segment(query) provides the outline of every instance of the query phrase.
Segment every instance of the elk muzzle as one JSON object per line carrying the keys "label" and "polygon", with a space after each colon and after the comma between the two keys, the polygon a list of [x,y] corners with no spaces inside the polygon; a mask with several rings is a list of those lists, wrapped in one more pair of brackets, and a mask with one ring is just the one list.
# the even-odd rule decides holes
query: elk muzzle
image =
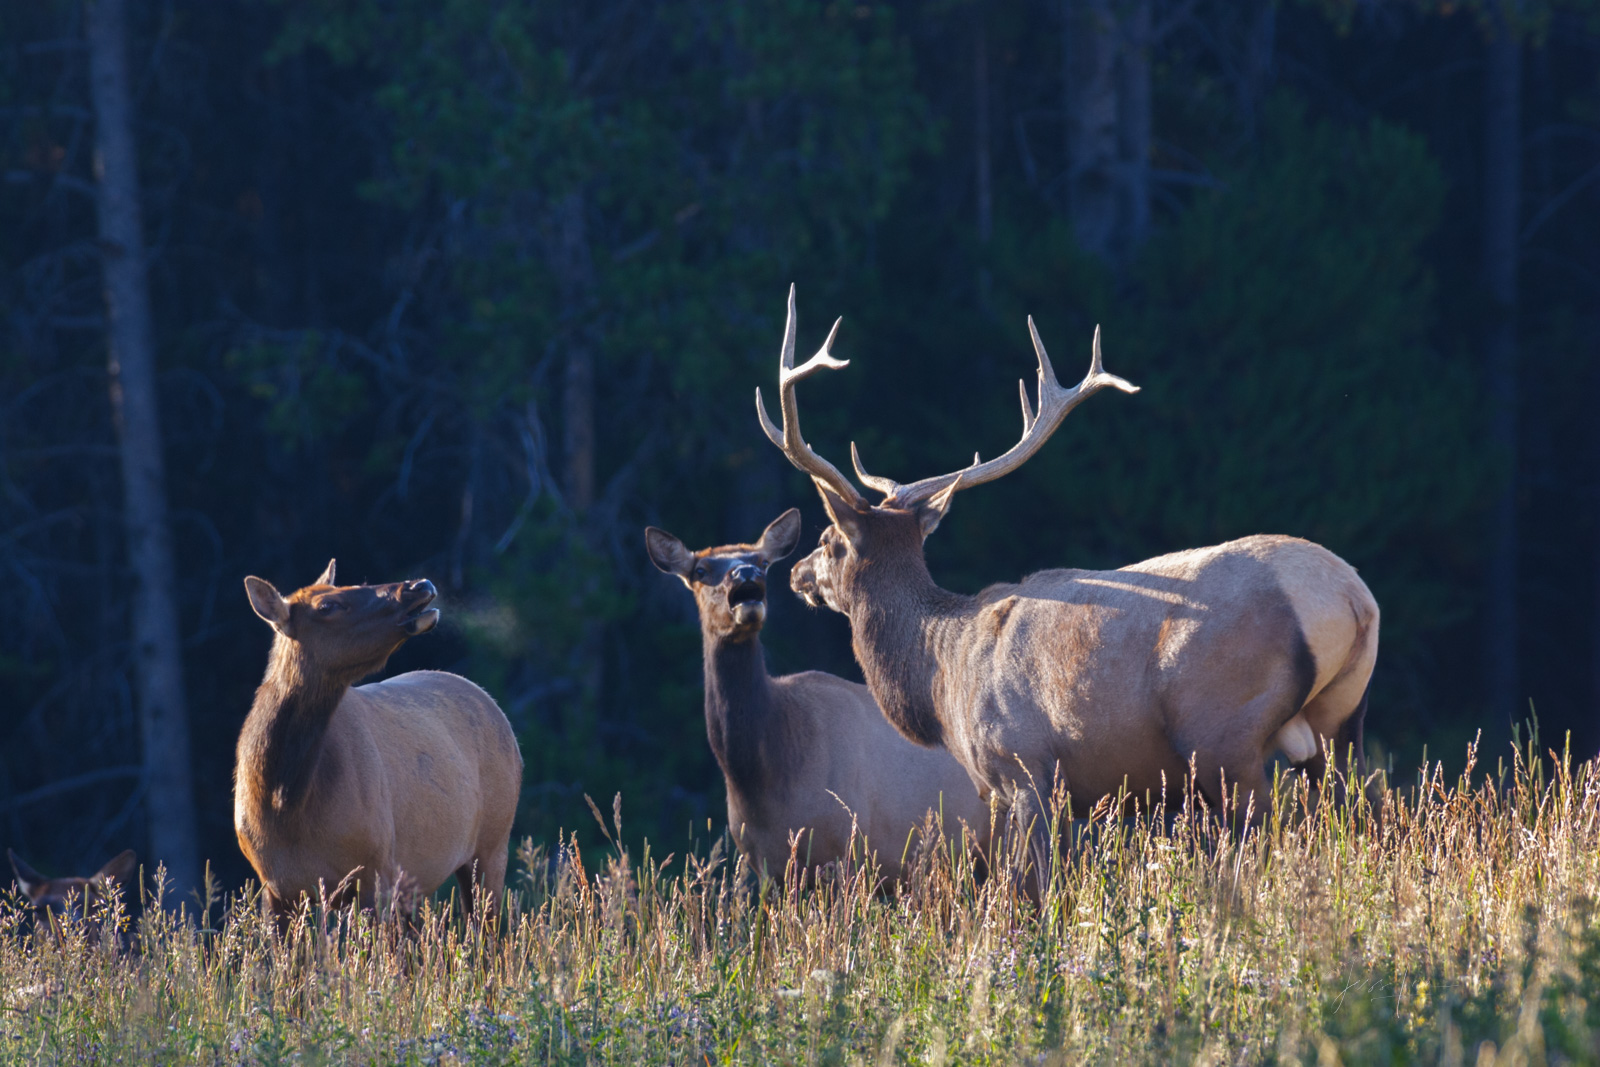
{"label": "elk muzzle", "polygon": [[397,624],[409,636],[417,636],[431,631],[439,622],[440,610],[429,606],[436,599],[437,591],[433,584],[426,578],[402,584],[398,597],[405,612]]}
{"label": "elk muzzle", "polygon": [[819,548],[795,564],[791,569],[790,582],[792,590],[813,608],[823,607],[823,603],[818,584],[815,566],[815,558],[823,550]]}
{"label": "elk muzzle", "polygon": [[744,563],[735,567],[729,572],[727,602],[735,625],[741,628],[758,628],[764,623],[766,612],[766,588],[764,574],[760,568],[752,564]]}

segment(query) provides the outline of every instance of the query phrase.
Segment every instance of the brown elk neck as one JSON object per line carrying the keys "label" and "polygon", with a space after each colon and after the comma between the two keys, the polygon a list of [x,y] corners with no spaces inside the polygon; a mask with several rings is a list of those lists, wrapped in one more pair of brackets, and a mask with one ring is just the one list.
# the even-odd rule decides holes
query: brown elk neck
{"label": "brown elk neck", "polygon": [[942,656],[955,660],[961,636],[977,607],[979,599],[947,591],[934,583],[921,557],[900,566],[875,568],[860,576],[850,612],[853,650],[869,689],[890,722],[906,736],[926,747],[944,744],[944,730],[938,711],[934,684],[940,673],[939,662]]}
{"label": "brown elk neck", "polygon": [[785,694],[779,692],[767,670],[760,637],[734,641],[703,633],[706,736],[731,791],[736,793],[750,819],[761,819],[764,801],[778,794],[793,772],[793,763],[805,753],[801,724],[785,713]]}
{"label": "brown elk neck", "polygon": [[337,707],[350,686],[368,671],[356,673],[319,670],[312,664],[299,645],[281,636],[275,637],[266,674],[258,689],[238,742],[238,786],[248,801],[267,815],[282,817],[292,814],[304,801],[313,781],[329,724]]}

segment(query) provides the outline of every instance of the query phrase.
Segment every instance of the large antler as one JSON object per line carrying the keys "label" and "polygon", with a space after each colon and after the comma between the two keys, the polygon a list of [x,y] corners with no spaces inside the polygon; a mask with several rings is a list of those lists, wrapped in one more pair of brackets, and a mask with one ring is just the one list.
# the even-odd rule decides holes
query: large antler
{"label": "large antler", "polygon": [[1043,445],[1071,410],[1094,393],[1107,386],[1129,393],[1139,392],[1138,388],[1120,377],[1103,372],[1099,326],[1094,331],[1091,367],[1083,381],[1071,389],[1064,389],[1056,379],[1050,360],[1030,316],[1028,326],[1038,360],[1039,404],[1037,414],[1029,402],[1025,382],[1019,380],[1023,418],[1023,435],[1017,444],[1000,457],[983,464],[975,454],[973,464],[959,471],[902,485],[890,479],[870,475],[863,469],[855,444],[851,446],[853,464],[858,478],[864,484],[886,495],[885,505],[906,508],[946,490],[957,491],[997,479],[1023,464]]}
{"label": "large antler", "polygon": [[846,367],[849,363],[832,357],[830,349],[843,318],[837,319],[825,342],[815,355],[800,367],[795,367],[796,327],[795,288],[791,285],[788,298],[787,320],[780,360],[780,402],[783,425],[781,432],[773,423],[764,407],[761,389],[756,389],[756,405],[762,428],[773,444],[780,448],[793,465],[859,508],[864,510],[870,505],[840,471],[813,451],[803,439],[798,419],[795,383],[824,368],[834,369]]}

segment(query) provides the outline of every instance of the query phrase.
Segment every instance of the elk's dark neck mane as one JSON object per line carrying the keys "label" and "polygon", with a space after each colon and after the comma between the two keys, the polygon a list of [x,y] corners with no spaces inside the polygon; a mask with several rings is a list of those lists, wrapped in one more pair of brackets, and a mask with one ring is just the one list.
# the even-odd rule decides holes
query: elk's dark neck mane
{"label": "elk's dark neck mane", "polygon": [[703,634],[704,656],[705,711],[708,741],[729,785],[751,817],[760,818],[763,800],[781,788],[788,776],[791,745],[778,697],[767,671],[759,636],[736,642]]}
{"label": "elk's dark neck mane", "polygon": [[927,746],[944,744],[944,730],[937,712],[934,688],[940,669],[934,652],[939,621],[968,613],[974,600],[949,591],[935,584],[920,553],[913,559],[864,567],[857,579],[860,586],[852,598],[851,625],[854,652],[870,691],[888,718],[905,735]]}
{"label": "elk's dark neck mane", "polygon": [[312,668],[298,645],[280,635],[275,637],[267,669],[241,733],[238,745],[238,787],[265,814],[278,817],[290,816],[305,800],[321,757],[328,726],[339,703],[355,679],[331,676],[328,672]]}

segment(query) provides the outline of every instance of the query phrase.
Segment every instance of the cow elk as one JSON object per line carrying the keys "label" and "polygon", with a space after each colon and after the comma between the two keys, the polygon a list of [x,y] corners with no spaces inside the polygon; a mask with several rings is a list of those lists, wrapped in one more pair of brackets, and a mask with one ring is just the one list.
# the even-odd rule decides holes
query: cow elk
{"label": "cow elk", "polygon": [[742,852],[755,868],[781,880],[795,839],[797,860],[806,871],[848,858],[857,834],[879,852],[879,871],[891,882],[899,880],[912,832],[926,824],[929,811],[939,812],[952,835],[965,822],[978,848],[988,841],[989,812],[964,770],[946,751],[909,744],[889,725],[864,686],[816,670],[774,678],[768,675],[760,635],[766,616],[767,568],[793,551],[801,530],[800,512],[792,508],[769,525],[758,542],[691,551],[678,539],[656,527],[645,530],[647,552],[658,569],[680,578],[695,597],[703,634],[706,735],[726,781],[729,825]]}
{"label": "cow elk", "polygon": [[7,853],[18,886],[29,903],[35,932],[48,929],[57,937],[63,936],[67,928],[81,924],[86,935],[91,941],[98,941],[101,911],[119,895],[127,882],[137,872],[137,858],[134,850],[125,850],[89,877],[46,878],[8,848]]}
{"label": "cow elk", "polygon": [[1331,750],[1341,771],[1351,749],[1360,758],[1368,686],[1378,647],[1379,607],[1353,568],[1326,549],[1297,538],[1263,535],[1166,555],[1111,571],[1047,570],[964,597],[938,587],[927,569],[922,544],[949,511],[954,494],[1000,477],[1027,461],[1075,406],[1104,387],[1132,393],[1136,387],[1103,371],[1097,329],[1088,376],[1073,389],[1061,388],[1030,318],[1029,326],[1039,365],[1037,411],[1022,386],[1023,433],[1019,442],[999,458],[906,485],[866,474],[853,444],[852,457],[859,482],[885,496],[874,506],[802,439],[797,412],[795,383],[820,369],[846,366],[829,353],[834,333],[812,359],[796,368],[794,295],[792,287],[780,368],[781,430],[769,419],[757,389],[758,416],[767,436],[816,484],[832,521],[814,552],[795,566],[790,583],[812,606],[826,605],[850,618],[855,652],[873,696],[900,733],[922,745],[945,745],[985,790],[996,792],[1042,849],[1038,802],[1054,788],[1067,791],[1074,814],[1125,788],[1130,796],[1178,798],[1192,762],[1193,784],[1210,804],[1229,807],[1236,822],[1260,813],[1267,795],[1266,763],[1276,750],[1318,772]]}
{"label": "cow elk", "polygon": [[331,893],[330,904],[373,904],[380,889],[408,907],[406,897],[432,893],[453,873],[460,884],[464,908],[470,915],[475,902],[489,914],[504,886],[509,838],[520,789],[522,761],[513,730],[494,700],[474,683],[453,674],[420,670],[356,688],[353,683],[379,670],[408,638],[431,631],[440,617],[429,581],[336,587],[334,561],[315,583],[286,597],[260,577],[244,580],[251,606],[275,630],[268,667],[238,741],[235,780],[235,825],[239,845],[261,880],[265,904],[282,924],[300,897]]}

